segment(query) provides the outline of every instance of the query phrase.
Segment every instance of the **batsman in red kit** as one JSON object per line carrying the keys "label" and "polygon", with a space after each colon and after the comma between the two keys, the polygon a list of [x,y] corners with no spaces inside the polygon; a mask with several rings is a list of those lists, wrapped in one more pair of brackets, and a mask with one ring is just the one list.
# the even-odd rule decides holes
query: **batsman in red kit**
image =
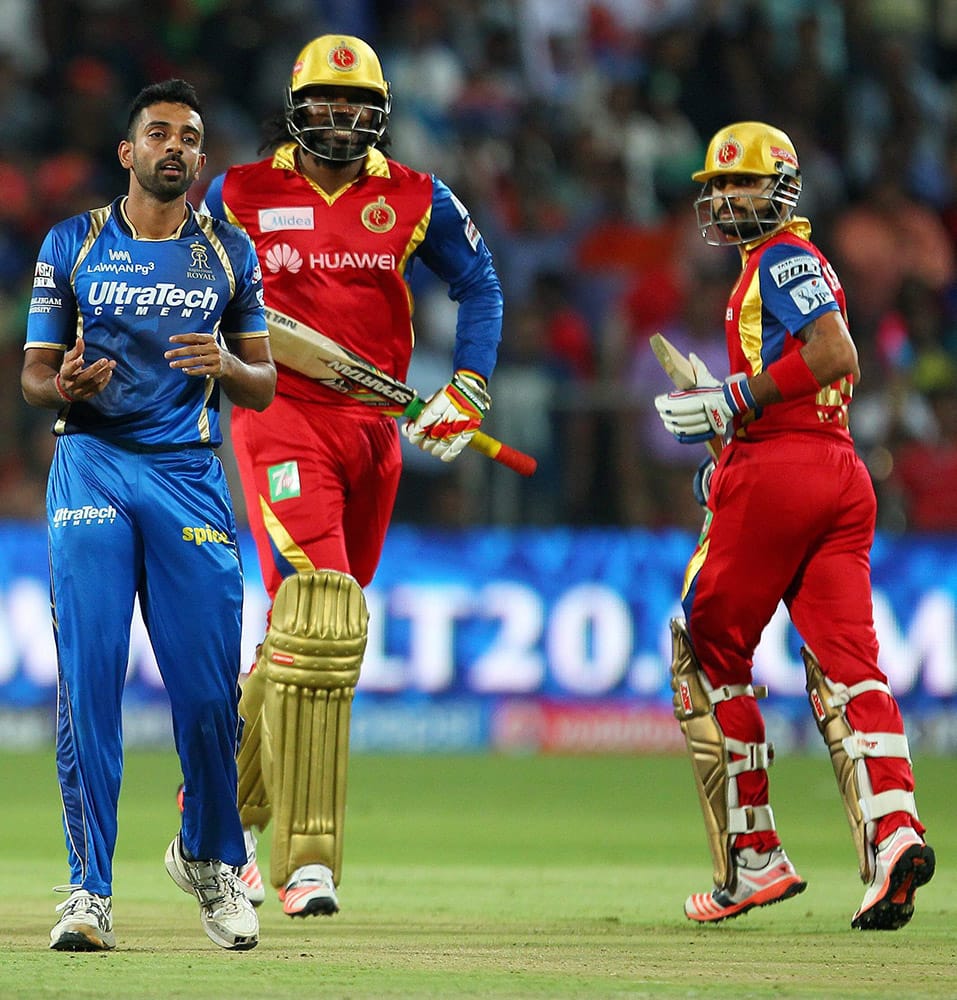
{"label": "batsman in red kit", "polygon": [[[255,831],[272,822],[270,878],[289,917],[336,913],[342,860],[350,710],[366,644],[368,616],[363,591],[377,569],[397,491],[402,465],[397,421],[304,375],[272,331],[278,377],[276,400],[264,413],[234,407],[231,429],[250,522],[272,608],[255,667],[244,683],[240,711],[246,724],[239,754],[239,802],[249,857],[241,875],[252,901],[262,903],[265,894],[255,855]],[[409,440],[446,462],[456,458],[475,433],[491,405],[487,383],[495,365],[503,312],[501,287],[488,249],[468,211],[441,180],[398,163],[383,153],[392,95],[375,51],[360,38],[327,34],[308,43],[295,61],[285,95],[285,113],[273,122],[259,162],[232,167],[210,185],[204,209],[241,227],[252,238],[262,267],[266,305],[309,326],[398,379],[405,379],[414,343],[409,277],[413,267],[424,265],[444,281],[459,310],[449,380],[402,429]]]}
{"label": "batsman in red kit", "polygon": [[695,205],[701,234],[710,245],[739,247],[743,269],[728,302],[725,324],[731,376],[721,382],[692,354],[696,386],[656,397],[656,407],[666,428],[683,444],[725,439],[717,464],[707,458],[694,482],[697,497],[707,507],[704,529],[686,571],[682,596],[685,619],[672,621],[674,703],[691,755],[714,866],[714,890],[689,896],[684,913],[695,922],[716,922],[792,897],[806,888],[781,846],[770,805],[767,769],[774,757],[757,702],[767,691],[752,683],[753,653],[782,599],[801,638],[810,705],[829,752],[857,851],[866,894],[850,925],[861,930],[899,929],[913,916],[915,891],[931,879],[936,863],[916,810],[912,766],[899,708],[878,665],[878,644],[873,623],[869,555],[875,531],[876,501],[869,475],[856,453],[848,427],[848,408],[859,371],[857,352],[848,330],[844,293],[834,270],[810,239],[810,223],[794,214],[802,187],[796,150],[785,132],[759,122],[742,122],[722,128],[709,143],[704,168],[692,177],[704,185]]}

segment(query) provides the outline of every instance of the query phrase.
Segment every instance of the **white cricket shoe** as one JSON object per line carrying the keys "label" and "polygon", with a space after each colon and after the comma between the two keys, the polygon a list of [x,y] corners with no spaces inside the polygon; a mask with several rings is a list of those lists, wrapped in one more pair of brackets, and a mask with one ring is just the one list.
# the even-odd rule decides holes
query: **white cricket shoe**
{"label": "white cricket shoe", "polygon": [[339,906],[332,871],[326,866],[319,864],[309,864],[296,869],[279,894],[283,904],[284,913],[292,917],[315,915],[332,915],[339,911]]}
{"label": "white cricket shoe", "polygon": [[252,829],[244,829],[244,837],[247,854],[247,863],[234,870],[243,886],[246,896],[254,907],[260,906],[265,901],[265,889],[260,870],[257,863],[256,842],[255,834]]}
{"label": "white cricket shoe", "polygon": [[217,860],[188,860],[183,857],[180,836],[178,834],[169,845],[165,858],[165,865],[172,879],[183,891],[196,897],[200,906],[201,921],[208,938],[224,949],[247,950],[254,948],[258,943],[259,924],[254,908],[246,896],[243,886],[233,869]]}
{"label": "white cricket shoe", "polygon": [[733,894],[723,889],[715,889],[709,893],[694,894],[687,899],[684,907],[687,918],[699,922],[717,922],[740,915],[755,907],[770,905],[787,899],[804,891],[806,883],[798,874],[780,846],[767,853],[759,853],[750,848],[733,850],[732,857],[736,872],[736,884]]}
{"label": "white cricket shoe", "polygon": [[81,888],[73,888],[68,899],[55,908],[62,915],[51,931],[51,949],[65,951],[97,951],[114,949],[116,942],[113,930],[111,897],[99,896]]}
{"label": "white cricket shoe", "polygon": [[914,914],[913,898],[917,889],[931,880],[935,870],[935,853],[911,827],[900,827],[876,846],[875,874],[865,893],[862,903],[851,922],[852,928],[864,930],[895,930],[905,925]]}

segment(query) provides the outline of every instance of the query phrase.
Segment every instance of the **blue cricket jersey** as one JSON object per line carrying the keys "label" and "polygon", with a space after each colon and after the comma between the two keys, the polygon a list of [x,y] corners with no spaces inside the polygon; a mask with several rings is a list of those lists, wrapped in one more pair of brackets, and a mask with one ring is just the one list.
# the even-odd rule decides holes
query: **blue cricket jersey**
{"label": "blue cricket jersey", "polygon": [[206,333],[233,340],[265,333],[261,271],[249,237],[237,228],[188,209],[187,216],[175,237],[161,240],[139,239],[127,216],[124,196],[107,206],[69,218],[53,227],[42,244],[36,267],[25,348],[69,349],[82,334],[86,365],[104,356],[117,362],[111,381],[95,398],[63,407],[53,428],[56,434],[85,432],[133,450],[149,451],[200,445],[218,446],[222,440],[219,419],[219,385],[212,377],[200,379],[170,368],[164,353],[172,347],[171,334]]}

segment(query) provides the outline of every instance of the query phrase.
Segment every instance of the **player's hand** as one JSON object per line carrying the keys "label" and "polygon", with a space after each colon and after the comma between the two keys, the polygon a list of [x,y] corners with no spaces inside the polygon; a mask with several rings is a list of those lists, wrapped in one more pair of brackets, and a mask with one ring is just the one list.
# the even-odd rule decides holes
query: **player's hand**
{"label": "player's hand", "polygon": [[78,336],[73,347],[66,351],[54,380],[57,395],[65,402],[80,402],[90,399],[100,393],[110,383],[116,364],[115,360],[101,358],[87,366],[84,357],[85,343],[82,337]]}
{"label": "player's hand", "polygon": [[182,370],[186,375],[201,377],[211,376],[218,379],[224,372],[224,352],[216,337],[210,334],[188,333],[172,335],[169,339],[170,343],[183,345],[164,352],[164,357],[168,360],[170,368]]}
{"label": "player's hand", "polygon": [[710,457],[706,457],[698,466],[693,479],[693,495],[700,506],[706,507],[710,494],[711,482],[716,466],[714,460]]}
{"label": "player's hand", "polygon": [[731,376],[721,384],[694,353],[688,357],[696,371],[697,383],[693,389],[673,391],[656,397],[655,405],[665,427],[680,443],[699,443],[715,437],[724,437],[735,416],[754,408],[754,399],[747,384],[747,376],[742,373]]}
{"label": "player's hand", "polygon": [[449,383],[429,398],[420,414],[403,426],[403,433],[414,444],[445,462],[450,462],[466,447],[491,407],[491,399],[483,379],[475,373],[460,370],[455,372]]}

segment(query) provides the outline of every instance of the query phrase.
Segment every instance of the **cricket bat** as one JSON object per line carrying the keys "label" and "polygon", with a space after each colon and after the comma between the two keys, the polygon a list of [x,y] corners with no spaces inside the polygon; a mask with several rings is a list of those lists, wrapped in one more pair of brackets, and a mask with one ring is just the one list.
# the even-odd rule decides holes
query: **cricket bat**
{"label": "cricket bat", "polygon": [[[691,362],[660,333],[654,333],[649,340],[652,349],[662,368],[677,389],[690,389],[696,386],[696,376]],[[723,448],[723,441],[717,436],[706,442],[707,447],[716,462]]]}
{"label": "cricket bat", "polygon": [[[273,357],[276,361],[317,380],[329,388],[376,408],[388,416],[414,419],[425,406],[425,400],[411,387],[379,369],[369,361],[343,347],[314,328],[270,307],[264,307]],[[503,443],[481,431],[476,431],[468,445],[491,459],[526,477],[531,476],[537,468],[537,459]]]}

